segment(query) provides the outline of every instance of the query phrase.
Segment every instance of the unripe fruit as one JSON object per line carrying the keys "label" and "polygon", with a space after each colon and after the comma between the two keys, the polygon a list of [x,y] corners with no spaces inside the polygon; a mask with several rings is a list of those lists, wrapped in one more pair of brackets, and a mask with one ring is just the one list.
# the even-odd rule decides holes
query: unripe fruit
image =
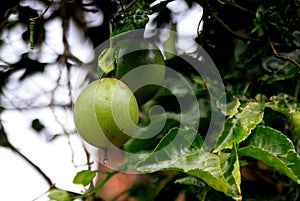
{"label": "unripe fruit", "polygon": [[156,94],[160,87],[163,83],[165,76],[165,64],[164,59],[162,54],[158,48],[155,44],[148,40],[142,39],[126,39],[118,42],[116,49],[117,49],[116,61],[117,65],[115,77],[122,80],[134,93],[136,97],[139,104],[143,104],[150,100]]}
{"label": "unripe fruit", "polygon": [[81,137],[90,144],[97,147],[108,148],[114,145],[118,147],[122,146],[130,137],[129,135],[134,133],[139,117],[139,111],[136,99],[131,90],[122,82],[114,78],[103,78],[103,79],[92,82],[85,88],[83,90],[78,97],[74,106],[74,117],[75,125]]}
{"label": "unripe fruit", "polygon": [[290,114],[290,119],[292,127],[292,133],[298,138],[300,138],[300,112],[294,112]]}

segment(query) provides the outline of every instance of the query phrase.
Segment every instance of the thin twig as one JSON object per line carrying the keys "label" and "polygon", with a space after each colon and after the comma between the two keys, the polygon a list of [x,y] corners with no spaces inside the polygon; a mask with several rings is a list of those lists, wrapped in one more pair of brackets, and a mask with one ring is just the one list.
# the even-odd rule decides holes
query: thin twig
{"label": "thin twig", "polygon": [[208,0],[206,1],[206,5],[209,10],[211,14],[214,18],[216,20],[230,33],[237,38],[241,40],[260,42],[262,42],[261,40],[250,37],[249,37],[242,35],[239,34],[230,28],[217,14],[214,10],[212,6],[210,4]]}
{"label": "thin twig", "polygon": [[33,201],[37,201],[38,200],[43,196],[48,193],[50,193],[48,192],[55,188],[55,185],[54,185],[52,186],[46,191],[41,194],[32,200]]}
{"label": "thin twig", "polygon": [[8,10],[7,13],[3,20],[0,24],[0,28],[1,30],[3,26],[7,23],[9,18],[11,14],[15,13],[17,10],[18,6],[19,5],[15,6],[10,9],[9,8],[9,12]]}
{"label": "thin twig", "polygon": [[218,0],[219,3],[224,4],[230,5],[234,7],[247,13],[254,14],[256,13],[252,12],[249,10],[243,7],[238,4],[233,0],[230,2]]}
{"label": "thin twig", "polygon": [[13,145],[10,143],[4,128],[1,122],[0,123],[1,133],[6,141],[6,147],[10,149],[15,153],[18,155],[31,165],[46,181],[49,184],[50,188],[54,186],[54,184],[48,176],[34,163],[27,157],[22,153]]}
{"label": "thin twig", "polygon": [[49,4],[43,12],[38,16],[33,18],[30,18],[28,19],[33,21],[36,20],[40,18],[44,15],[45,15],[46,11],[47,12],[51,5],[53,1],[54,0],[51,0],[49,3]]}
{"label": "thin twig", "polygon": [[54,185],[54,184],[50,178],[34,163],[27,157],[16,148],[12,145],[11,145],[10,149],[17,154],[32,166],[46,181],[50,187],[51,189]]}
{"label": "thin twig", "polygon": [[289,57],[284,55],[285,54],[281,53],[277,52],[277,51],[274,45],[271,41],[269,37],[268,40],[268,41],[270,45],[273,52],[274,56],[282,60],[291,62],[293,64],[299,68],[300,70],[300,64],[295,61]]}
{"label": "thin twig", "polygon": [[211,11],[212,16],[223,26],[226,30],[237,38],[241,40],[252,41],[258,42],[262,42],[261,40],[250,37],[249,37],[242,35],[239,34],[230,28],[217,14],[213,11]]}

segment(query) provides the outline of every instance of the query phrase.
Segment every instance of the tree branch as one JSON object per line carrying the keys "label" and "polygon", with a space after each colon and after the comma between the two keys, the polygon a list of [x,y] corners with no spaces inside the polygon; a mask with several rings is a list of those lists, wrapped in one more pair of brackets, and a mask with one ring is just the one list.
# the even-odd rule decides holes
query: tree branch
{"label": "tree branch", "polygon": [[27,157],[12,145],[11,145],[10,149],[22,158],[32,166],[46,181],[50,187],[51,189],[54,185],[55,186],[51,179],[34,163]]}
{"label": "tree branch", "polygon": [[252,41],[258,42],[262,42],[261,40],[250,37],[249,37],[242,35],[239,34],[230,28],[216,13],[217,12],[211,11],[212,16],[224,27],[227,31],[237,38],[241,40]]}
{"label": "tree branch", "polygon": [[[209,11],[213,18],[217,21],[231,34],[235,37],[241,40],[248,41],[262,42],[261,40],[246,36],[242,35],[239,34],[228,26],[217,14],[217,12],[215,12],[213,8],[210,4],[208,0],[206,0],[205,6]],[[204,2],[199,2],[200,5],[203,5]]]}
{"label": "tree branch", "polygon": [[46,181],[50,187],[51,189],[54,185],[50,178],[34,163],[27,157],[22,153],[14,146],[10,143],[6,133],[3,126],[1,122],[0,123],[0,134],[2,135],[1,138],[5,140],[5,144],[1,144],[1,145],[6,147],[10,149],[15,153],[18,155],[32,166]]}
{"label": "tree branch", "polygon": [[274,45],[270,39],[269,37],[268,40],[268,41],[270,45],[273,52],[274,56],[282,60],[291,62],[293,64],[299,68],[300,70],[300,64],[295,61],[289,57],[284,55],[283,53],[276,52],[278,51],[276,50]]}
{"label": "tree branch", "polygon": [[2,22],[0,22],[0,28],[1,30],[6,23],[7,23],[9,18],[11,14],[16,12],[18,7],[18,5],[15,6],[10,9],[9,10],[4,18]]}

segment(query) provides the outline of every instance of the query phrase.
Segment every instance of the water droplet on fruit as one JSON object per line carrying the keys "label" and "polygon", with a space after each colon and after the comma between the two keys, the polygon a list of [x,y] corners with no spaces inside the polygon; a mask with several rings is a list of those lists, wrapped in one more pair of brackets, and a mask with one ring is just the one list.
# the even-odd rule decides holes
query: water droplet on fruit
{"label": "water droplet on fruit", "polygon": [[108,149],[106,148],[102,149],[104,150],[103,163],[106,164],[108,163]]}

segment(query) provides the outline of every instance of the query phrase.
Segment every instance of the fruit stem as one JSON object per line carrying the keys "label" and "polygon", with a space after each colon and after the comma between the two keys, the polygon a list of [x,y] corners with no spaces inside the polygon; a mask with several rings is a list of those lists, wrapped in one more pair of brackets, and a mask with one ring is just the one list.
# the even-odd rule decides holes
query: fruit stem
{"label": "fruit stem", "polygon": [[[110,20],[109,23],[109,33],[111,38],[112,36],[112,30],[113,32],[112,28],[113,30],[112,25],[112,20]],[[113,46],[112,42],[112,41],[113,40],[109,39],[110,43],[110,48],[112,48],[112,44]]]}

